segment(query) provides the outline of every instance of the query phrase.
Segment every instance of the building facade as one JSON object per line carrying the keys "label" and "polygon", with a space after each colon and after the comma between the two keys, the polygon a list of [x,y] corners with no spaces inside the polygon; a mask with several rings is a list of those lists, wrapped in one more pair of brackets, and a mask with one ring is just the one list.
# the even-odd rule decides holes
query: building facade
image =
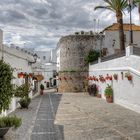
{"label": "building facade", "polygon": [[40,61],[41,65],[38,65],[38,73],[42,73],[43,77],[44,75],[44,81],[43,79],[42,84],[44,84],[46,88],[49,87],[56,86],[56,80],[55,76],[56,70],[56,63],[57,65],[56,58],[56,51],[57,50],[53,49],[49,51],[37,51],[35,52],[38,56],[40,59]]}
{"label": "building facade", "polygon": [[[104,45],[103,49],[106,50],[106,54],[109,55],[116,53],[119,53],[120,52],[119,35],[119,27],[117,23],[112,24],[114,25],[109,26],[104,29],[105,39]],[[138,26],[134,24],[132,24],[133,38],[133,40],[134,46],[139,47],[140,47],[140,38],[139,40],[140,32],[140,26]],[[129,39],[130,41],[129,37],[130,31],[129,33],[130,28],[130,24],[125,24],[123,25],[124,31],[125,42],[125,46],[126,48],[129,44]]]}

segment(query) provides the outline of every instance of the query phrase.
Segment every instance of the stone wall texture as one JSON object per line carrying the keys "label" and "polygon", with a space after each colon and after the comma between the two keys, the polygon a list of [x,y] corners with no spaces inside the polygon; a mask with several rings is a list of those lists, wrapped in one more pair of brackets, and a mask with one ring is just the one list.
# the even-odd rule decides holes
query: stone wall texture
{"label": "stone wall texture", "polygon": [[[94,41],[95,43],[94,35],[70,35],[61,38],[58,44],[58,46],[60,50],[60,69],[61,73],[59,73],[59,78],[61,78],[61,82],[59,79],[59,84],[58,88],[59,92],[73,92],[77,91],[78,92],[85,91],[85,82],[83,77],[87,77],[88,73],[88,66],[85,66],[84,59],[87,54],[88,54],[89,50],[93,49],[94,47]],[[73,79],[74,80],[63,80],[67,75]],[[73,72],[69,72],[69,74],[62,71],[75,71]],[[83,71],[85,72],[82,72]]]}
{"label": "stone wall texture", "polygon": [[59,73],[59,84],[58,88],[59,92],[65,93],[63,92],[82,92],[86,91],[87,87],[87,79],[86,81],[87,72],[63,72]]}

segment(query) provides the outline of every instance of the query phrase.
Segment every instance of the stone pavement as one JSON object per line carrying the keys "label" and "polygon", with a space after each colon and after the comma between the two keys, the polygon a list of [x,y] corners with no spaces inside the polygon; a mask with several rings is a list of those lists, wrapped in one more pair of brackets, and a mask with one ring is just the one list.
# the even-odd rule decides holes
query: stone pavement
{"label": "stone pavement", "polygon": [[50,93],[48,92],[47,94],[38,97],[33,100],[30,106],[29,110],[21,110],[17,109],[14,113],[23,118],[23,125],[18,129],[16,131],[10,130],[5,137],[5,140],[140,140],[140,114],[124,108],[118,105],[106,103],[105,100],[94,97],[80,93],[64,93],[66,94]]}

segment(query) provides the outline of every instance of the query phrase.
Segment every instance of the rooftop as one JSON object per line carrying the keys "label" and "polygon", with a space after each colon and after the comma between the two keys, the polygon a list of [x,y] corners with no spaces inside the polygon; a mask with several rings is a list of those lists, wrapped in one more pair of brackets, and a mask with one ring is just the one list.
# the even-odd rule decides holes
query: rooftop
{"label": "rooftop", "polygon": [[[113,23],[113,24],[105,28],[104,31],[112,31],[120,29],[119,28],[119,24],[117,23]],[[129,31],[130,29],[130,24],[126,23],[123,24],[124,31]],[[133,24],[132,25],[132,30],[135,31],[140,31],[140,26]]]}

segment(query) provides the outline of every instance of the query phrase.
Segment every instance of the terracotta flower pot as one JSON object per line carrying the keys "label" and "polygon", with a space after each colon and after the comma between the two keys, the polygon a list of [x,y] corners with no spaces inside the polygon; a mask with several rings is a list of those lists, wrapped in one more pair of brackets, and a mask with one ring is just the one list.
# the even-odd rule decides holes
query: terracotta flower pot
{"label": "terracotta flower pot", "polygon": [[110,80],[112,81],[112,76],[110,76],[109,79]]}
{"label": "terracotta flower pot", "polygon": [[40,95],[43,95],[45,93],[43,91],[45,90],[40,90]]}
{"label": "terracotta flower pot", "polygon": [[97,98],[101,98],[101,94],[97,94]]}
{"label": "terracotta flower pot", "polygon": [[113,103],[113,97],[106,97],[106,101],[109,103]]}
{"label": "terracotta flower pot", "polygon": [[132,80],[132,76],[128,76],[127,78],[130,82]]}

